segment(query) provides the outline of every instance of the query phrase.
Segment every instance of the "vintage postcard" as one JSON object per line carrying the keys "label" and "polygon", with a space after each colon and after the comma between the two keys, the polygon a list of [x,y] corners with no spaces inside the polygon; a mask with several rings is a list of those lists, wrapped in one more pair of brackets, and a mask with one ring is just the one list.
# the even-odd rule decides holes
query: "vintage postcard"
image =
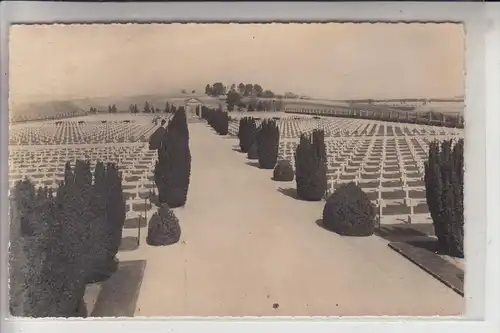
{"label": "vintage postcard", "polygon": [[235,24],[95,24],[11,25],[9,34],[10,74],[9,109],[9,192],[10,208],[9,291],[11,316],[23,317],[310,316],[433,316],[464,315],[464,238],[464,29],[462,24],[385,23]]}

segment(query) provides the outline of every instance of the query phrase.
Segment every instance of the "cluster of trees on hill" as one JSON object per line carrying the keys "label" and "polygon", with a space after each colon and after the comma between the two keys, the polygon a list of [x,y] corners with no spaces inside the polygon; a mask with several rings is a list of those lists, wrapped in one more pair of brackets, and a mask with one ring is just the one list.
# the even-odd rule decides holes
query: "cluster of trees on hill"
{"label": "cluster of trees on hill", "polygon": [[[281,110],[281,102],[278,102],[283,98],[298,98],[298,95],[288,92],[283,95],[276,94],[272,91],[268,89],[265,89],[259,84],[244,83],[234,84],[227,86],[220,82],[205,85],[205,94],[214,97],[226,96],[226,102],[228,111],[233,111],[235,107],[241,108],[245,108],[249,111]],[[268,100],[261,100],[263,99],[270,99]],[[277,101],[271,99],[277,99]]]}
{"label": "cluster of trees on hill", "polygon": [[225,95],[232,91],[238,93],[241,97],[253,96],[265,98],[274,98],[275,94],[270,90],[264,90],[260,84],[243,83],[235,84],[231,84],[229,87],[220,82],[216,82],[212,84],[207,84],[205,88],[205,94],[215,97]]}
{"label": "cluster of trees on hill", "polygon": [[228,111],[233,111],[235,107],[241,108],[245,108],[249,111],[277,111],[282,109],[282,103],[281,99],[259,99],[256,97],[251,97],[246,100],[242,100],[241,96],[237,92],[230,91],[226,98],[226,102]]}
{"label": "cluster of trees on hill", "polygon": [[[107,109],[108,111],[108,113],[117,113],[118,111],[116,104],[110,104]],[[94,114],[98,113],[99,111],[99,109],[95,107],[90,107],[89,109],[89,113]]]}

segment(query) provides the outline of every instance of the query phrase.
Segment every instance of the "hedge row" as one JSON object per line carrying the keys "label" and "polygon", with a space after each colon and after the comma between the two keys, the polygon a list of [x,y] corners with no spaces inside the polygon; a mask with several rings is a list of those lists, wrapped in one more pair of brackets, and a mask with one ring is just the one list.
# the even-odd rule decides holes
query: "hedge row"
{"label": "hedge row", "polygon": [[223,111],[219,109],[218,110],[210,109],[202,105],[201,113],[203,119],[207,120],[208,124],[220,135],[227,135],[229,130],[229,118],[228,113]]}

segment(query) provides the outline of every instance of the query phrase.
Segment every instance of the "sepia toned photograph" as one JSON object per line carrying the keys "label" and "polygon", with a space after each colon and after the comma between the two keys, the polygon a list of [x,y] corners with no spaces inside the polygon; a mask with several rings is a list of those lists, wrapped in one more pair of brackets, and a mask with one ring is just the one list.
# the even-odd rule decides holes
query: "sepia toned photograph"
{"label": "sepia toned photograph", "polygon": [[462,23],[399,23],[137,24],[38,24],[9,26],[9,307],[11,317],[68,317],[287,316],[463,316],[465,308],[464,185],[465,32]]}

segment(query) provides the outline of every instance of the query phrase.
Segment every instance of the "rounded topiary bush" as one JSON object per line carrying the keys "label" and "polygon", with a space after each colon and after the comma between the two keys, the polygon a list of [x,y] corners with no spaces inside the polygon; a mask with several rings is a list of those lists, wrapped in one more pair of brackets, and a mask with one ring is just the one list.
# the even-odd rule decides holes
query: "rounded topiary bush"
{"label": "rounded topiary bush", "polygon": [[167,205],[163,204],[158,210],[152,217],[149,223],[148,230],[148,234],[146,240],[147,244],[153,246],[164,246],[173,244],[178,242],[181,234],[181,230],[179,222],[173,211],[169,209]]}
{"label": "rounded topiary bush", "polygon": [[293,168],[289,160],[281,160],[279,161],[278,161],[274,169],[273,174],[273,180],[278,181],[293,181],[295,175],[294,172]]}
{"label": "rounded topiary bush", "polygon": [[248,149],[247,154],[247,158],[253,160],[255,160],[259,158],[257,144],[254,142]]}
{"label": "rounded topiary bush", "polygon": [[323,211],[323,226],[327,229],[342,235],[351,236],[369,236],[374,233],[375,223],[375,207],[371,202],[368,197],[359,186],[352,182],[339,187],[326,201]]}

